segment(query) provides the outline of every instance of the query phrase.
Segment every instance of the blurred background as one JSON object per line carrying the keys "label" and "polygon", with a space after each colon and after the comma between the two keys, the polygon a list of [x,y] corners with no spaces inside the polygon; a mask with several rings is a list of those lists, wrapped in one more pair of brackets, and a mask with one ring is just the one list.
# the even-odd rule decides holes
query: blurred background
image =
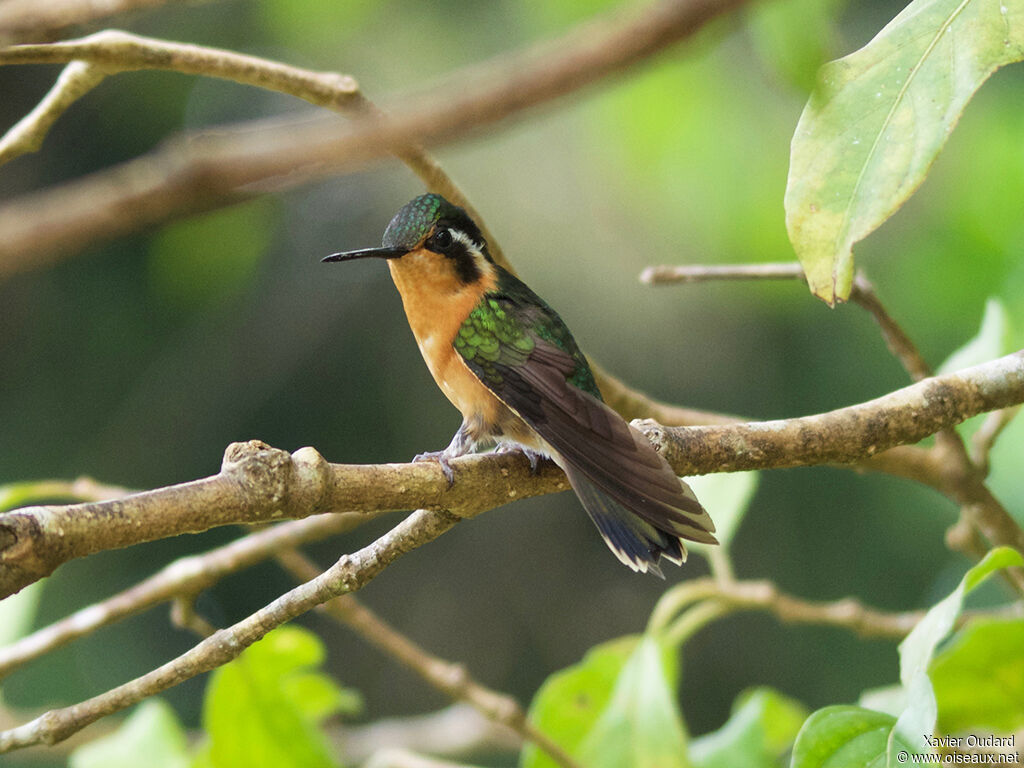
{"label": "blurred background", "polygon": [[[865,312],[852,305],[830,310],[798,283],[734,283],[654,288],[636,279],[647,264],[791,261],[782,208],[790,144],[815,62],[858,49],[904,6],[900,1],[833,2],[806,15],[793,2],[748,8],[629,74],[437,151],[527,282],[558,309],[586,351],[626,382],[667,401],[761,419],[811,414],[878,396],[908,383]],[[424,189],[406,168],[391,160],[358,174],[330,179],[106,244],[0,284],[0,482],[84,476],[141,490],[215,474],[227,443],[256,437],[288,451],[310,444],[335,463],[402,461],[447,444],[460,419],[429,378],[383,264],[320,265],[328,252],[376,245],[393,212]],[[479,680],[528,702],[542,681],[600,641],[640,630],[666,583],[632,574],[614,560],[570,493],[511,504],[466,523],[387,569],[362,594],[368,604],[429,649],[464,664]],[[1016,328],[1024,328],[1024,125],[1020,67],[999,72],[979,91],[918,195],[855,253],[891,312],[935,366],[977,332],[987,297],[1001,297]],[[557,0],[321,2],[233,0],[171,6],[116,21],[136,33],[239,50],[305,67],[351,73],[373,100],[417,89],[453,70],[557,34],[616,3]],[[853,595],[883,609],[919,608],[949,591],[966,564],[942,545],[957,510],[943,496],[903,480],[818,468],[766,472],[733,549],[739,578],[772,578],[786,591],[817,600]],[[141,155],[176,133],[268,116],[304,114],[303,102],[230,83],[145,71],[110,78],[60,118],[41,151],[0,167],[0,197],[12,198]],[[738,692],[756,684],[772,685],[814,707],[855,699],[862,689],[896,679],[896,646],[831,630],[788,627],[746,612],[714,624],[689,642],[683,662],[682,706],[695,734],[719,726]],[[82,640],[3,681],[6,702],[28,708],[78,701],[149,670],[194,643],[158,609]],[[237,535],[224,529],[97,556],[63,566],[46,584],[39,625],[118,591],[185,553],[206,550]],[[306,616],[328,643],[330,672],[367,697],[366,720],[433,710],[447,701],[337,626]],[[219,626],[239,620],[292,585],[268,564],[235,576],[199,598],[198,610]],[[51,86],[59,67],[0,67],[0,129],[15,124]],[[993,489],[1019,517],[1024,497],[1019,472],[1024,434],[1018,421],[994,453]],[[396,514],[310,550],[323,565],[371,540],[400,519]],[[165,694],[188,724],[197,723],[203,680],[194,680]],[[683,568],[666,570],[669,584],[707,572],[695,557]]]}

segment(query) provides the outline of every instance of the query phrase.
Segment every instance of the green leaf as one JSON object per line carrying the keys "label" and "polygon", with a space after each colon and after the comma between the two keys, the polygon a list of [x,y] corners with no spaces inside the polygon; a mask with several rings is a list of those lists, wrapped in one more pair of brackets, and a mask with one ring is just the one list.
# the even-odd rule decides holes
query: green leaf
{"label": "green leaf", "polygon": [[608,704],[580,746],[578,752],[579,761],[590,768],[684,768],[688,767],[686,735],[663,659],[665,650],[653,635],[645,635],[633,652],[620,673]]}
{"label": "green leaf", "polygon": [[812,91],[816,81],[816,71],[829,57],[835,37],[835,17],[846,0],[776,0],[754,4],[747,13],[753,41],[759,54],[788,81],[806,93]]}
{"label": "green leaf", "polygon": [[865,690],[861,694],[858,701],[859,706],[868,709],[889,714],[895,718],[907,707],[907,692],[899,683]]}
{"label": "green leaf", "polygon": [[[749,506],[757,487],[760,476],[755,470],[745,472],[719,473],[687,478],[687,482],[706,508],[713,511],[717,537],[722,548],[728,548]],[[709,546],[689,542],[687,546],[694,551],[705,554]]]}
{"label": "green leaf", "polygon": [[243,768],[254,765],[272,765],[284,768],[329,768],[336,765],[329,743],[318,727],[319,721],[340,709],[350,697],[325,675],[309,671],[323,662],[324,648],[315,635],[299,627],[287,626],[273,631],[245,651],[234,661],[220,668],[212,675],[204,701],[203,722],[210,741],[197,759],[197,764],[217,768]]}
{"label": "green leaf", "polygon": [[[807,719],[796,738],[790,768],[881,768],[886,765],[886,750],[896,719],[890,715],[848,705],[828,706],[815,712]],[[905,751],[911,751],[907,745],[897,742],[898,746]],[[900,765],[917,765],[913,761]]]}
{"label": "green leaf", "polygon": [[790,750],[799,731],[808,714],[803,705],[770,688],[757,688],[738,697],[729,719],[720,729],[692,741],[690,749],[690,757],[696,768],[775,768]]}
{"label": "green leaf", "polygon": [[973,94],[996,68],[1024,58],[1024,0],[914,0],[865,47],[820,69],[818,87],[803,111],[792,142],[790,170],[785,199],[787,229],[813,293],[831,304],[849,297],[853,274],[852,245],[867,236],[899,208],[919,186]]}
{"label": "green leaf", "polygon": [[188,768],[190,761],[188,754],[186,733],[179,722],[173,709],[161,699],[149,699],[139,705],[115,732],[76,748],[69,757],[69,768],[135,768],[144,762],[147,768]]}
{"label": "green leaf", "polygon": [[1011,733],[1024,727],[1024,620],[985,619],[975,621],[958,633],[953,642],[936,657],[929,671],[938,705],[941,732],[979,732],[984,730]]}
{"label": "green leaf", "polygon": [[43,581],[37,581],[15,594],[0,600],[0,645],[7,645],[28,633],[36,614],[43,587]]}
{"label": "green leaf", "polygon": [[1002,302],[996,298],[990,298],[986,303],[984,314],[979,333],[950,355],[937,370],[937,374],[951,373],[995,359],[1011,351],[1009,344],[1010,333],[1008,313]]}
{"label": "green leaf", "polygon": [[[638,636],[628,636],[602,643],[589,650],[579,663],[551,675],[538,690],[530,707],[529,718],[533,724],[571,754],[575,753],[580,743],[591,729],[610,699],[616,680],[639,641]],[[522,768],[557,768],[557,764],[533,744],[526,744],[521,754],[520,764]]]}
{"label": "green leaf", "polygon": [[893,732],[889,753],[890,761],[894,760],[897,749],[895,743],[896,738],[915,747],[914,751],[924,751],[925,737],[934,733],[937,717],[937,705],[933,688],[927,670],[938,645],[951,631],[962,610],[965,597],[994,572],[1003,568],[1014,566],[1024,566],[1024,559],[1018,551],[1008,547],[1000,547],[989,552],[984,559],[966,573],[957,587],[951,594],[932,607],[899,646],[900,662],[900,679],[908,695],[907,708],[900,714]]}

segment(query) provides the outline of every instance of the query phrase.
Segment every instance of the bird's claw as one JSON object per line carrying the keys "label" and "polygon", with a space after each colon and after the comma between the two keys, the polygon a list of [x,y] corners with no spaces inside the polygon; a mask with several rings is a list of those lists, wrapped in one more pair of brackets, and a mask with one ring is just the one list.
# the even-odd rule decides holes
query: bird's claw
{"label": "bird's claw", "polygon": [[538,472],[539,461],[542,455],[541,453],[532,450],[516,443],[502,442],[497,445],[494,452],[501,454],[518,452],[524,455],[527,459],[529,463],[531,475],[535,476]]}
{"label": "bird's claw", "polygon": [[412,461],[415,463],[426,461],[436,461],[440,467],[447,480],[449,489],[454,483],[454,471],[450,463],[447,452],[442,450],[422,453],[415,456]]}

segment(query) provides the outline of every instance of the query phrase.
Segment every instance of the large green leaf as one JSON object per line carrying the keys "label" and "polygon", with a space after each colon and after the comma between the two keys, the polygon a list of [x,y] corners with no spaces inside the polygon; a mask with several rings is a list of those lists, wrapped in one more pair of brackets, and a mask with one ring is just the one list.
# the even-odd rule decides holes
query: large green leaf
{"label": "large green leaf", "polygon": [[43,586],[44,581],[37,581],[15,594],[0,600],[0,645],[7,645],[28,633],[36,614]]}
{"label": "large green leaf", "polygon": [[[592,728],[609,701],[616,681],[639,640],[637,636],[628,636],[603,643],[589,650],[579,663],[551,675],[538,690],[531,705],[529,715],[531,722],[563,748],[572,754]],[[526,744],[522,750],[520,764],[524,768],[557,768],[557,764],[541,750],[532,744]]]}
{"label": "large green leaf", "polygon": [[648,634],[644,636],[633,652],[620,673],[608,704],[580,746],[577,754],[582,765],[592,768],[688,768],[686,735],[664,659],[666,651],[656,637]]}
{"label": "large green leaf", "polygon": [[[890,715],[848,705],[839,705],[824,708],[813,713],[804,724],[797,737],[793,750],[791,768],[883,768],[886,764],[886,751],[896,720]],[[903,751],[910,752],[909,745],[897,743]],[[912,762],[905,762],[900,765],[917,765]]]}
{"label": "large green leaf", "polygon": [[326,738],[318,728],[319,721],[331,713],[351,709],[358,704],[353,693],[342,689],[324,675],[309,671],[322,663],[324,656],[322,644],[312,633],[294,626],[286,626],[273,631],[245,651],[234,661],[220,668],[212,675],[204,702],[203,721],[209,740],[197,759],[197,765],[219,768],[248,768],[259,764],[284,768],[331,768],[337,764]]}
{"label": "large green leaf", "polygon": [[[938,645],[949,633],[962,610],[965,597],[993,573],[1003,568],[1024,565],[1024,557],[1012,548],[1003,547],[990,551],[983,560],[968,571],[954,591],[930,609],[900,645],[900,679],[906,695],[904,706],[898,717],[855,706],[832,706],[817,711],[805,722],[796,740],[791,768],[845,768],[850,765],[892,768],[909,764],[902,753],[919,754],[929,751],[924,739],[935,732],[937,713],[936,697],[927,671]],[[886,701],[896,699],[888,693]]]}
{"label": "large green leaf", "polygon": [[76,748],[69,757],[69,768],[136,768],[141,765],[151,768],[187,768],[190,763],[187,745],[187,737],[172,708],[161,699],[150,699],[140,704],[115,732]]}
{"label": "large green leaf", "polygon": [[953,642],[935,658],[929,671],[938,704],[939,723],[943,733],[996,731],[1010,733],[1024,728],[1024,620],[1005,620],[987,619],[974,621],[957,635]]}
{"label": "large green leaf", "polygon": [[790,170],[785,199],[787,230],[814,293],[829,303],[849,297],[853,273],[852,246],[882,224],[918,188],[972,95],[996,68],[1024,58],[1024,0],[914,0],[865,47],[842,59],[825,65],[819,73],[819,83],[802,114],[792,142]]}
{"label": "large green leaf", "polygon": [[937,719],[937,705],[933,688],[927,671],[939,643],[949,634],[961,612],[965,597],[993,573],[1002,568],[1024,565],[1024,559],[1018,551],[1008,547],[1002,547],[990,551],[985,558],[966,573],[957,587],[950,595],[932,607],[899,646],[900,660],[900,680],[907,692],[907,707],[899,716],[890,741],[889,756],[891,766],[897,751],[896,740],[913,745],[916,751],[924,751],[926,737],[934,732]]}
{"label": "large green leaf", "polygon": [[720,729],[692,741],[690,748],[690,759],[697,768],[777,768],[790,749],[808,713],[802,704],[770,688],[757,688],[738,697],[732,715]]}

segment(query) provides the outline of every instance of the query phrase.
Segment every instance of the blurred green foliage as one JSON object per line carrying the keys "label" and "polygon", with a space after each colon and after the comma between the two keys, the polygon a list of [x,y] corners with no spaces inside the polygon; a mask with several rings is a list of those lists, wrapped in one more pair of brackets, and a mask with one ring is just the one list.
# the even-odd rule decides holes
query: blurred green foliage
{"label": "blurred green foliage", "polygon": [[[829,310],[798,284],[721,284],[672,288],[641,287],[635,277],[648,264],[791,260],[782,207],[791,140],[815,63],[859,48],[904,6],[896,0],[851,3],[786,0],[754,6],[626,76],[439,152],[530,285],[557,308],[588,352],[633,385],[670,401],[759,418],[798,416],[868,399],[907,383],[869,318],[854,305]],[[385,270],[366,264],[325,272],[317,260],[335,250],[374,244],[395,207],[423,190],[405,170],[386,164],[113,242],[0,285],[0,482],[89,474],[132,487],[151,487],[213,474],[229,441],[259,437],[287,449],[313,444],[332,462],[398,461],[445,444],[459,422],[420,361]],[[459,660],[494,686],[533,702],[538,718],[553,690],[599,683],[583,717],[590,724],[604,711],[636,640],[611,641],[642,628],[666,585],[628,574],[611,559],[571,495],[520,502],[480,517],[389,568],[366,592],[366,601],[426,646]],[[1024,149],[1019,70],[999,71],[973,99],[920,191],[886,224],[857,247],[857,259],[892,312],[935,366],[977,334],[990,298],[1005,308],[1004,344],[1024,347]],[[426,87],[446,72],[556,34],[616,3],[555,0],[546,3],[389,0],[347,3],[229,0],[155,10],[124,21],[134,31],[270,56],[292,64],[351,73],[374,99]],[[956,519],[950,501],[904,481],[822,468],[765,473],[730,547],[738,577],[772,577],[784,590],[819,600],[851,595],[894,610],[933,604],[955,586],[966,564],[943,547],[943,530]],[[896,679],[893,643],[862,641],[836,629],[783,627],[764,617],[745,615],[713,623],[685,644],[678,687],[681,716],[691,733],[694,764],[724,765],[713,737],[748,745],[763,737],[764,765],[780,764],[802,706],[817,710]],[[110,79],[59,121],[40,152],[0,168],[0,196],[9,197],[79,176],[144,152],[177,131],[307,109],[304,104],[231,84],[144,71]],[[81,641],[4,681],[4,702],[27,708],[80,699],[149,670],[193,643],[155,611]],[[129,585],[178,555],[212,547],[230,535],[216,530],[67,564],[40,589],[39,625]],[[312,616],[302,619],[329,643],[327,668],[365,694],[369,719],[440,707],[441,697],[346,634]],[[200,597],[198,609],[217,625],[236,621],[288,589],[289,581],[268,565],[233,577]],[[33,106],[57,73],[54,67],[0,68],[0,125],[11,125]],[[1024,421],[1009,426],[992,454],[994,490],[1021,520]],[[186,727],[214,730],[197,681],[166,694]],[[393,521],[382,521],[314,549],[325,563],[371,539]],[[697,557],[669,581],[706,573]],[[999,640],[963,640],[983,657]],[[299,731],[318,718],[308,711],[291,719]],[[141,725],[162,729],[155,709]],[[766,685],[775,693],[739,694]]]}

